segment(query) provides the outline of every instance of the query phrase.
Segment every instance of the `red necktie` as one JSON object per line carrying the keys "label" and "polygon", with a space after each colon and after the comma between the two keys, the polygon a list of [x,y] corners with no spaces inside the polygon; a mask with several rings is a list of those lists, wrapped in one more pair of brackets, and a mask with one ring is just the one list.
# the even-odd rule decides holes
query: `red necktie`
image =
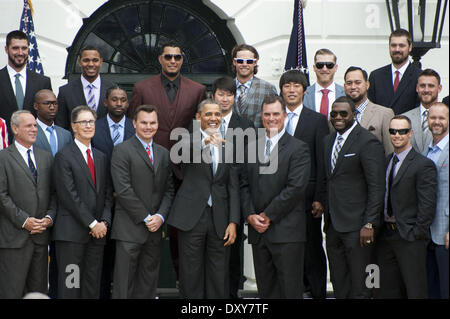
{"label": "red necktie", "polygon": [[153,164],[153,157],[152,159],[150,148],[147,146],[146,150],[152,164]]}
{"label": "red necktie", "polygon": [[320,113],[326,116],[328,120],[328,115],[329,101],[328,96],[329,90],[327,89],[322,89],[321,91],[323,95],[322,96],[320,109]]}
{"label": "red necktie", "polygon": [[399,81],[399,73],[400,75],[399,71],[395,71],[396,75],[394,81],[393,89],[394,93],[395,93],[398,87],[400,79]]}
{"label": "red necktie", "polygon": [[95,169],[94,163],[90,153],[90,151],[91,150],[87,149],[87,159],[88,167],[90,171],[92,178],[94,186],[95,188],[96,186]]}

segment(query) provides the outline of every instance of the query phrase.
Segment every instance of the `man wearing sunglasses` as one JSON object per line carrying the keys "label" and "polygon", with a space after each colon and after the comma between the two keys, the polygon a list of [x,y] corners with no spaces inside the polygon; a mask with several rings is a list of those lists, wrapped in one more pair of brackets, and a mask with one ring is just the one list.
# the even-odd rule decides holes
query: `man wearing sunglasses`
{"label": "man wearing sunglasses", "polygon": [[389,40],[389,51],[392,63],[372,71],[369,77],[370,84],[369,93],[369,99],[374,103],[392,108],[395,114],[401,114],[418,106],[419,102],[417,94],[415,89],[418,77],[420,73],[420,69],[410,62],[408,56],[412,49],[412,41],[409,32],[403,29],[398,29],[391,33]]}
{"label": "man wearing sunglasses", "polygon": [[261,114],[261,106],[265,97],[271,95],[278,95],[274,85],[255,76],[258,71],[258,65],[259,55],[257,51],[252,45],[242,44],[234,47],[232,51],[233,64],[232,65],[232,70],[236,75],[236,84],[235,111],[238,115],[247,119],[254,123],[254,127],[258,128],[262,127]]}
{"label": "man wearing sunglasses", "polygon": [[366,266],[372,263],[374,237],[374,228],[380,225],[385,187],[384,150],[381,144],[375,136],[358,124],[354,119],[356,115],[354,102],[348,96],[341,96],[333,103],[330,118],[332,124],[336,132],[329,135],[324,139],[325,150],[324,157],[327,180],[327,200],[325,204],[325,221],[324,230],[326,234],[326,247],[330,268],[331,278],[335,297],[339,299],[346,298],[370,298],[371,293],[366,284]]}
{"label": "man wearing sunglasses", "polygon": [[421,104],[417,107],[403,114],[411,120],[412,128],[412,132],[411,143],[413,147],[417,152],[422,153],[427,149],[432,139],[432,135],[428,127],[427,119],[431,105],[438,101],[438,95],[441,91],[442,88],[440,76],[437,72],[431,69],[427,69],[421,72],[417,80],[416,90]]}
{"label": "man wearing sunglasses", "polygon": [[403,115],[397,115],[391,121],[389,130],[395,151],[386,158],[386,169],[384,179],[386,187],[383,214],[383,223],[378,239],[376,250],[377,261],[380,271],[380,287],[375,296],[381,298],[404,298],[423,299],[427,298],[426,248],[430,237],[430,226],[436,210],[437,172],[434,162],[414,150],[410,141],[412,134],[410,119]]}
{"label": "man wearing sunglasses", "polygon": [[331,50],[325,48],[317,51],[314,57],[314,64],[313,68],[316,75],[316,83],[307,88],[303,101],[305,107],[306,107],[324,115],[329,119],[329,114],[333,103],[338,97],[346,95],[345,94],[344,88],[334,82],[334,76],[337,71],[338,67],[336,63],[337,62],[337,58]]}

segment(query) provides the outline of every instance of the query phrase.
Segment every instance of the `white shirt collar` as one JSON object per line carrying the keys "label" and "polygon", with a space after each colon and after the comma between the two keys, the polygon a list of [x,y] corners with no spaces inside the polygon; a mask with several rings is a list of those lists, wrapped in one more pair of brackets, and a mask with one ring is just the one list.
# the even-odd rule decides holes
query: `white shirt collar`
{"label": "white shirt collar", "polygon": [[266,141],[266,143],[268,139],[270,139],[272,143],[272,149],[278,142],[284,134],[285,132],[285,127],[283,127],[283,129],[276,135],[270,138],[267,135],[267,131],[265,135]]}
{"label": "white shirt collar", "polygon": [[344,138],[344,142],[345,141],[352,131],[356,126],[357,125],[357,121],[355,120],[352,126],[341,135],[341,134],[337,132],[336,139],[340,136],[342,136]]}
{"label": "white shirt collar", "polygon": [[25,79],[26,79],[26,64],[22,69],[22,70],[18,72],[14,70],[8,63],[7,65],[7,69],[10,76],[12,78],[18,73]]}
{"label": "white shirt collar", "polygon": [[232,111],[224,117],[221,118],[224,119],[226,123],[227,128],[229,124],[233,113],[233,111]]}
{"label": "white shirt collar", "polygon": [[303,104],[301,103],[302,104],[298,105],[294,111],[290,111],[286,106],[286,112],[289,113],[294,113],[298,116],[300,116],[301,112],[303,108]]}
{"label": "white shirt collar", "polygon": [[[403,75],[408,67],[410,63],[409,61],[406,63],[399,69],[398,70],[399,71],[401,76],[403,76]],[[395,73],[397,70],[394,66],[395,65],[391,64],[391,72],[395,77]]]}
{"label": "white shirt collar", "polygon": [[[44,123],[40,120],[38,119],[40,118],[36,117],[36,121],[37,123],[45,133],[46,130],[49,126]],[[54,128],[55,126],[53,122],[53,124],[54,125],[50,126]]]}
{"label": "white shirt collar", "polygon": [[126,116],[124,115],[122,119],[117,123],[115,122],[111,119],[109,114],[107,114],[107,118],[108,126],[111,127],[115,124],[119,124],[120,126],[120,127],[124,128],[125,124]]}
{"label": "white shirt collar", "polygon": [[91,146],[91,144],[87,147],[81,142],[75,138],[74,137],[74,141],[76,145],[77,145],[86,160],[87,153],[86,153],[89,148],[91,155],[92,159],[93,158],[93,154]]}
{"label": "white shirt collar", "polygon": [[419,108],[420,116],[424,117],[423,116],[423,113],[427,110],[422,104],[421,102]]}
{"label": "white shirt collar", "polygon": [[30,148],[31,149],[31,153],[35,152],[33,151],[33,147],[32,145],[29,149],[24,146],[15,140],[14,142],[16,147],[21,154],[27,154],[27,152]]}
{"label": "white shirt collar", "polygon": [[326,88],[324,88],[317,83],[317,82],[315,83],[316,93],[321,93],[321,90],[326,89],[327,89],[331,92],[334,92],[335,90],[335,83],[334,81]]}
{"label": "white shirt collar", "polygon": [[84,90],[88,85],[92,84],[94,85],[96,89],[100,89],[101,84],[100,73],[98,76],[92,83],[85,79],[83,75],[81,75],[81,80]]}

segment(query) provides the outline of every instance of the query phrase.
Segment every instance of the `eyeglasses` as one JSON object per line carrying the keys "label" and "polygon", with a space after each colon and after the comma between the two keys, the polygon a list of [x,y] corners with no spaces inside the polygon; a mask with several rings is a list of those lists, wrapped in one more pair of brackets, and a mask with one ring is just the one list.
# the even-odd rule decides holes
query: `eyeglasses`
{"label": "eyeglasses", "polygon": [[166,54],[163,56],[166,61],[171,61],[173,57],[175,60],[176,61],[181,61],[182,57],[182,55],[180,54]]}
{"label": "eyeglasses", "polygon": [[54,106],[58,106],[58,102],[56,101],[44,101],[39,104],[42,104],[46,106],[50,106],[52,105]]}
{"label": "eyeglasses", "polygon": [[85,127],[90,126],[94,126],[95,122],[94,120],[85,120],[83,121],[79,121],[73,122],[76,124],[80,124],[80,126]]}
{"label": "eyeglasses", "polygon": [[254,64],[255,61],[256,63],[256,59],[244,59],[234,58],[234,62],[235,60],[237,64],[244,64],[244,62],[249,65]]}
{"label": "eyeglasses", "polygon": [[348,116],[348,111],[331,111],[330,113],[330,117],[332,118],[336,118],[338,114],[343,118]]}
{"label": "eyeglasses", "polygon": [[318,62],[315,64],[316,68],[321,69],[325,66],[328,68],[326,69],[330,69],[334,68],[335,64],[336,63],[330,62]]}
{"label": "eyeglasses", "polygon": [[401,135],[405,135],[409,133],[411,129],[410,128],[400,129],[391,129],[390,127],[389,131],[390,135],[396,135],[398,133]]}

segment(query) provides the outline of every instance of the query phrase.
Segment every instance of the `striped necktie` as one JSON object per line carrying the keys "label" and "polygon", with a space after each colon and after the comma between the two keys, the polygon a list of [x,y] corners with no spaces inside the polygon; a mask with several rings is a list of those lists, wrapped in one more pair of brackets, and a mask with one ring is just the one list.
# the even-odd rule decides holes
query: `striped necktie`
{"label": "striped necktie", "polygon": [[121,137],[119,129],[121,124],[115,123],[111,126],[113,126],[113,143],[115,147],[118,143],[119,145],[120,135]]}
{"label": "striped necktie", "polygon": [[89,88],[88,95],[88,99],[87,103],[89,107],[96,111],[97,109],[95,98],[95,94],[94,92],[95,86],[93,84],[89,84],[87,87]]}
{"label": "striped necktie", "polygon": [[37,181],[37,171],[35,166],[31,158],[31,149],[29,149],[27,150],[28,156],[28,164],[31,174],[32,174],[35,181],[36,183]]}
{"label": "striped necktie", "polygon": [[428,126],[428,122],[427,122],[429,111],[430,110],[425,110],[422,115],[422,130],[425,131],[427,130]]}
{"label": "striped necktie", "polygon": [[342,142],[344,138],[341,136],[339,136],[336,143],[332,158],[332,161],[331,172],[333,172],[336,164],[339,153],[341,150],[342,146]]}
{"label": "striped necktie", "polygon": [[243,112],[243,108],[246,97],[245,90],[246,89],[245,85],[241,84],[239,87],[240,93],[237,103],[239,112],[241,115]]}

